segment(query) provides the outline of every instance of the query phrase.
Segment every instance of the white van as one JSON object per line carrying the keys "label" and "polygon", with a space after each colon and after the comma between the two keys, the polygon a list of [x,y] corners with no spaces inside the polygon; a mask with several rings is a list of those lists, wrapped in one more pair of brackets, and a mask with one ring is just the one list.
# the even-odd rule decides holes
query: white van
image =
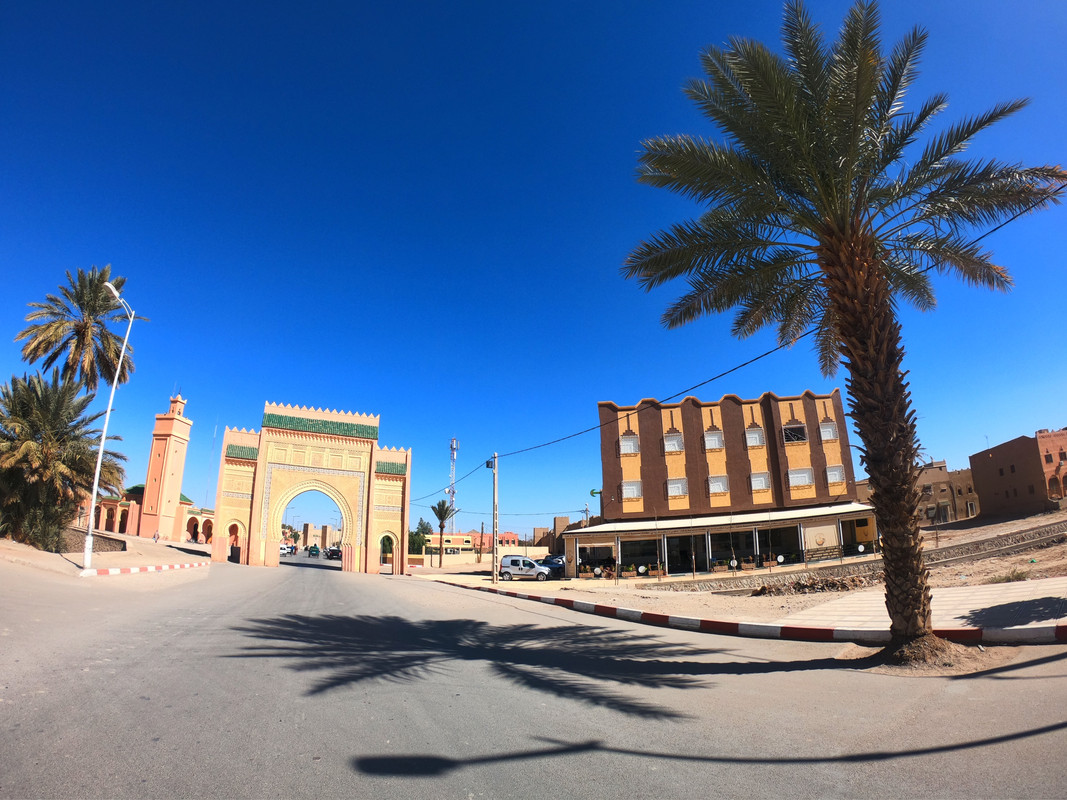
{"label": "white van", "polygon": [[521,578],[531,578],[541,581],[547,581],[551,576],[551,569],[538,564],[525,556],[509,555],[501,558],[499,573],[500,578],[505,581]]}

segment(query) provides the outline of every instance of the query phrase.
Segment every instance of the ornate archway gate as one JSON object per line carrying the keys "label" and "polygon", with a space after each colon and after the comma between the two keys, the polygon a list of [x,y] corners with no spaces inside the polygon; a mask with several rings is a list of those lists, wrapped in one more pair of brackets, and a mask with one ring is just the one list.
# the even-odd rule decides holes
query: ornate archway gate
{"label": "ornate archway gate", "polygon": [[212,561],[227,561],[233,553],[241,564],[278,567],[284,508],[298,495],[311,490],[320,491],[334,501],[342,515],[342,570],[378,573],[382,536],[394,539],[394,574],[405,574],[409,520],[411,450],[378,447],[379,416],[266,403],[261,431],[225,428],[215,508],[215,522],[222,530],[238,530],[236,551],[231,550],[231,537],[215,536],[212,542]]}

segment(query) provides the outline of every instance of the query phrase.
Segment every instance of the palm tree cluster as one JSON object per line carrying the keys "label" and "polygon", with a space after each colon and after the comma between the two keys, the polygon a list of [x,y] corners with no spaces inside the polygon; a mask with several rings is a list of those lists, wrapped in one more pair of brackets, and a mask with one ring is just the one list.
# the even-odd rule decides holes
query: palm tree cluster
{"label": "palm tree cluster", "polygon": [[947,274],[974,285],[1004,291],[1013,284],[1009,275],[980,245],[978,230],[1056,202],[1067,173],[1054,166],[1027,167],[990,160],[968,160],[961,156],[976,135],[1023,108],[1026,101],[1005,102],[927,138],[930,123],[948,104],[945,96],[936,94],[910,113],[903,104],[928,36],[917,27],[888,53],[882,52],[876,3],[860,1],[849,10],[837,40],[828,46],[801,2],[787,4],[782,31],[783,56],[755,41],[732,39],[726,48],[709,47],[701,57],[705,78],[690,80],[684,91],[722,134],[721,142],[685,135],[656,137],[643,143],[638,180],[676,192],[707,207],[700,216],[655,234],[629,254],[622,272],[648,290],[681,277],[689,287],[662,315],[665,326],[678,327],[707,314],[734,311],[733,333],[741,338],[773,325],[783,346],[811,332],[824,375],[846,366],[849,410],[860,439],[884,556],[887,604],[894,640],[910,641],[931,631],[929,590],[915,510],[919,442],[903,360],[904,350],[896,306],[901,300],[927,311],[936,305],[930,275]]}
{"label": "palm tree cluster", "polygon": [[[15,337],[15,341],[25,340],[22,357],[30,363],[40,360],[50,376],[35,375],[13,376],[9,383],[0,385],[0,513],[8,535],[47,550],[57,550],[63,530],[76,520],[78,506],[91,494],[101,433],[95,425],[104,413],[88,413],[99,383],[125,382],[134,369],[129,347],[119,365],[121,339],[108,326],[127,317],[107,285],[107,281],[120,290],[126,279],[110,275],[110,266],[67,274],[68,285],[60,287],[60,295],[48,295],[44,303],[30,303],[29,326]],[[121,492],[124,479],[123,454],[105,448],[101,465],[100,490],[111,493]]]}

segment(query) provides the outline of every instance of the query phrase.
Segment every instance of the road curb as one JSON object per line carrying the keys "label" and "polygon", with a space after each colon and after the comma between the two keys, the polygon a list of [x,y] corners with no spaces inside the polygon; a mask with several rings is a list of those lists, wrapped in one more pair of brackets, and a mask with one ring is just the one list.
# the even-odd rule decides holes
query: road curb
{"label": "road curb", "polygon": [[180,564],[171,564],[137,567],[130,567],[97,569],[81,570],[79,577],[95,577],[158,572],[205,567],[210,567],[211,561],[203,561]]}
{"label": "road curb", "polygon": [[[446,585],[558,606],[579,612],[655,626],[732,636],[800,641],[849,642],[864,644],[884,644],[891,640],[889,629],[838,628],[756,623],[703,619],[650,612],[564,598],[536,595],[488,587],[474,586],[443,580],[438,580]],[[1011,629],[978,628],[974,627],[937,628],[932,632],[938,637],[961,643],[1010,644],[1047,644],[1067,642],[1067,625],[1047,625],[1034,627]]]}

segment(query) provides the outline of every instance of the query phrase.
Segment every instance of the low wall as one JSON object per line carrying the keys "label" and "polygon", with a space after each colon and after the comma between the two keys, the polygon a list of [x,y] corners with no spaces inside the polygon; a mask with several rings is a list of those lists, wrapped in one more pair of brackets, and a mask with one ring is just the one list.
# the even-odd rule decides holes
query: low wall
{"label": "low wall", "polygon": [[[777,574],[772,571],[761,571],[757,573],[734,573],[737,577],[730,577],[667,583],[648,582],[643,588],[666,591],[724,591],[759,588],[763,586],[783,586],[815,577],[826,578],[839,578],[874,575],[882,572],[883,564],[880,557],[860,561],[821,565]],[[973,560],[1008,552],[1021,551],[1053,541],[1067,539],[1067,521],[1065,521],[975,541],[924,551],[925,560],[928,567],[960,560]]]}
{"label": "low wall", "polygon": [[[59,553],[79,553],[84,552],[86,531],[75,528],[66,528],[62,534],[59,549]],[[112,538],[104,533],[94,532],[92,552],[108,552],[125,551],[127,548],[125,540]]]}

